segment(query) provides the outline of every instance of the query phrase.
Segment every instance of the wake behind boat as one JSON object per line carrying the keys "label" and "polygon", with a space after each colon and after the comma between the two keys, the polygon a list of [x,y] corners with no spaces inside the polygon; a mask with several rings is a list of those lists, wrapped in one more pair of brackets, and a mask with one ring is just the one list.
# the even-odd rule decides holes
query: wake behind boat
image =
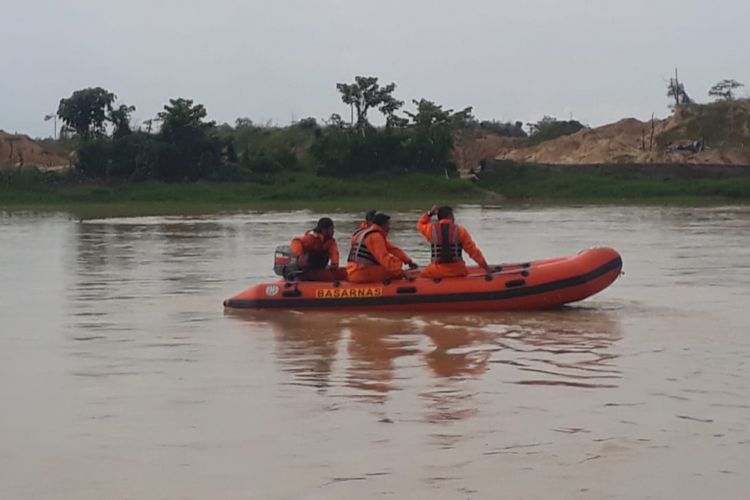
{"label": "wake behind boat", "polygon": [[622,258],[616,250],[605,247],[584,250],[574,255],[523,263],[494,266],[491,274],[478,267],[469,268],[469,276],[446,278],[423,278],[409,275],[405,278],[369,283],[298,281],[281,280],[257,284],[223,302],[226,308],[239,309],[356,310],[425,312],[432,311],[487,311],[549,309],[585,299],[608,287],[621,274]]}

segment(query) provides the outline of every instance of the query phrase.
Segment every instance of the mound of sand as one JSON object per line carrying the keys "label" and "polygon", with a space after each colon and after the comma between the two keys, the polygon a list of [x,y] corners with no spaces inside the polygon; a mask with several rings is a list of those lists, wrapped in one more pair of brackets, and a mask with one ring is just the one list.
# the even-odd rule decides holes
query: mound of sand
{"label": "mound of sand", "polygon": [[[708,141],[704,150],[696,153],[682,151],[670,153],[664,144],[682,144],[701,139],[702,134],[698,130],[716,130],[727,123],[713,124],[707,120],[708,113],[716,112],[717,104],[709,104],[680,110],[668,119],[643,122],[633,118],[629,118],[593,129],[584,129],[574,134],[547,141],[534,146],[523,147],[522,143],[510,144],[496,154],[496,159],[513,161],[521,163],[536,163],[556,165],[601,164],[640,164],[657,163],[750,165],[750,130],[739,130],[743,135],[737,136],[737,125],[730,146],[713,147]],[[731,104],[734,114],[733,121],[739,124],[750,123],[750,101],[736,101]],[[727,117],[721,120],[725,122],[731,118]]]}
{"label": "mound of sand", "polygon": [[0,130],[0,168],[12,168],[35,167],[45,170],[63,170],[69,168],[70,164],[69,159],[54,154],[44,150],[41,146],[25,135],[19,134],[10,134]]}

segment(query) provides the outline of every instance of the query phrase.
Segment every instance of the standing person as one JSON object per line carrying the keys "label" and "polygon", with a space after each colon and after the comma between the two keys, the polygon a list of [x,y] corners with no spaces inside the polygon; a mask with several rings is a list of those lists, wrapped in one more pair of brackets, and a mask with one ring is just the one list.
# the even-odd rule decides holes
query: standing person
{"label": "standing person", "polygon": [[[415,269],[419,267],[404,251],[386,239],[386,247],[388,252],[400,259],[403,264],[408,265],[410,269]],[[368,228],[372,225],[377,212],[376,210],[370,210],[365,215],[365,220],[360,225],[358,229],[353,235],[353,239],[356,238],[358,233]]]}
{"label": "standing person", "polygon": [[[431,245],[431,263],[422,271],[421,276],[430,278],[466,276],[468,272],[462,254],[464,249],[473,260],[489,273],[491,269],[486,260],[466,229],[456,224],[452,208],[445,206],[441,207],[433,206],[429,211],[421,216],[417,223],[417,228]],[[431,222],[432,215],[437,215],[437,222]]]}
{"label": "standing person", "polygon": [[336,241],[333,237],[334,233],[334,225],[332,220],[327,217],[319,218],[316,227],[291,241],[290,248],[297,257],[297,264],[302,271],[299,279],[306,281],[323,281],[346,280],[346,270],[339,267],[339,252]]}
{"label": "standing person", "polygon": [[356,232],[352,238],[352,244],[348,259],[347,270],[349,281],[358,283],[382,281],[391,278],[397,278],[403,276],[402,265],[403,259],[399,257],[388,248],[395,249],[404,255],[406,260],[411,263],[410,267],[417,267],[405,253],[387,241],[387,236],[390,229],[390,216],[379,212],[374,216],[372,225]]}

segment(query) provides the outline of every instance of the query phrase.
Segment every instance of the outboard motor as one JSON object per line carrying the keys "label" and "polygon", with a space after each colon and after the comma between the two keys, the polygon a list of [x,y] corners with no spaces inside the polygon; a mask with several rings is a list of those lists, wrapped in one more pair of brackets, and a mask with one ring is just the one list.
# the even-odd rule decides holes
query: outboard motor
{"label": "outboard motor", "polygon": [[294,253],[289,245],[284,245],[276,247],[274,255],[274,273],[288,280],[294,280],[302,271],[297,262],[297,255]]}

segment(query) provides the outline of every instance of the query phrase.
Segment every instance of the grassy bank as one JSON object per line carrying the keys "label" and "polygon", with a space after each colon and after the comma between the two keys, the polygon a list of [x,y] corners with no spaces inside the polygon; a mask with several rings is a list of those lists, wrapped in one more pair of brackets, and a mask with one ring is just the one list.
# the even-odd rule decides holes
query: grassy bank
{"label": "grassy bank", "polygon": [[565,170],[555,167],[504,165],[490,168],[476,182],[423,175],[345,179],[302,174],[264,183],[201,182],[176,184],[153,181],[138,183],[83,183],[60,177],[32,175],[3,175],[0,179],[0,208],[13,209],[67,210],[82,216],[206,213],[224,210],[269,209],[359,210],[373,206],[401,209],[418,208],[433,204],[488,203],[616,203],[698,204],[715,203],[750,203],[750,175],[725,178],[681,178],[679,173],[664,176],[644,175],[632,170],[603,169],[597,172],[580,169]]}
{"label": "grassy bank", "polygon": [[421,207],[439,202],[455,204],[482,200],[483,192],[469,181],[422,175],[407,175],[394,178],[380,177],[352,179],[341,179],[308,175],[297,175],[267,183],[198,182],[177,184],[152,181],[140,183],[92,184],[55,181],[21,180],[17,179],[0,184],[0,207],[39,209],[73,209],[77,213],[104,213],[108,215],[159,213],[196,213],[236,209],[285,209],[308,208],[324,210],[347,209],[359,209],[370,206],[380,206],[395,209]]}
{"label": "grassy bank", "polygon": [[571,167],[567,172],[564,167],[551,167],[527,165],[501,165],[489,169],[482,173],[478,185],[487,190],[501,195],[510,201],[526,200],[536,202],[555,201],[562,202],[621,203],[696,203],[717,202],[750,203],[750,176],[745,173],[715,178],[697,177],[693,170],[687,169],[681,174],[679,170],[673,168],[660,175],[658,167],[645,174],[643,169],[625,168],[587,169]]}

